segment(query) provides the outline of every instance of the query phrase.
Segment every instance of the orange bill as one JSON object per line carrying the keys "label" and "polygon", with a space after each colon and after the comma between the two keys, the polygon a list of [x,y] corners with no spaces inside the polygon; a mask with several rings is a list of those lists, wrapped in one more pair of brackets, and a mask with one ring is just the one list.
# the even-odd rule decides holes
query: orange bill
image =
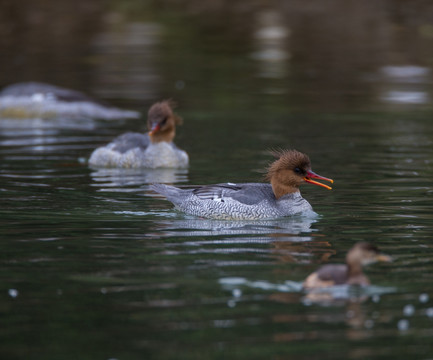
{"label": "orange bill", "polygon": [[154,125],[153,125],[152,129],[149,131],[149,135],[153,135],[156,132],[160,130],[160,124],[158,123]]}
{"label": "orange bill", "polygon": [[392,262],[392,258],[390,256],[383,254],[378,254],[376,258],[378,260],[376,261],[383,262]]}
{"label": "orange bill", "polygon": [[333,183],[333,180],[329,178],[324,177],[317,174],[310,170],[308,171],[307,172],[307,176],[304,177],[304,182],[305,180],[308,184],[309,183],[323,187],[330,190],[331,189],[333,189],[330,186],[326,185],[314,180],[312,180],[313,178],[316,179],[328,181],[332,183]]}

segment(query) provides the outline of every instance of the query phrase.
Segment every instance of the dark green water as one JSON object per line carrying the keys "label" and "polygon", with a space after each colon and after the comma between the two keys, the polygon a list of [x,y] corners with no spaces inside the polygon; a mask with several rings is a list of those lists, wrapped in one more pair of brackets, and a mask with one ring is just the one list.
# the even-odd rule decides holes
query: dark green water
{"label": "dark green water", "polygon": [[[125,131],[143,129],[141,121],[10,120],[0,119],[1,240],[0,245],[0,357],[6,359],[326,359],[430,359],[433,355],[433,266],[432,229],[433,125],[431,103],[431,50],[419,50],[430,41],[412,33],[411,24],[401,29],[413,43],[410,54],[400,50],[400,64],[419,66],[422,75],[401,76],[387,80],[384,57],[352,57],[375,48],[380,54],[392,54],[397,45],[375,40],[399,20],[357,9],[351,15],[363,25],[373,21],[381,26],[365,39],[353,29],[352,40],[333,41],[336,30],[326,21],[319,33],[314,21],[318,9],[290,12],[284,4],[277,8],[281,24],[291,29],[290,41],[262,43],[257,33],[269,9],[240,10],[235,6],[212,17],[198,16],[194,3],[175,12],[151,4],[141,9],[113,4],[99,7],[97,24],[88,29],[74,58],[63,62],[63,55],[48,65],[46,59],[55,50],[42,43],[26,73],[20,71],[20,51],[1,45],[12,54],[2,62],[8,81],[41,80],[85,91],[119,105],[144,111],[155,100],[171,97],[179,103],[178,112],[184,119],[175,143],[190,154],[191,165],[188,170],[137,171],[91,170],[83,161],[94,148]],[[314,220],[295,218],[254,222],[211,221],[183,215],[147,189],[155,181],[184,184],[262,181],[262,170],[271,159],[266,150],[277,147],[294,148],[309,153],[314,171],[335,180],[332,192],[305,184],[301,192],[320,216]],[[364,297],[354,294],[344,300],[313,304],[298,288],[301,281],[322,263],[343,262],[346,251],[357,241],[371,241],[395,259],[392,263],[371,265],[366,271],[373,284]],[[269,62],[259,46],[288,51],[287,57],[274,55]],[[248,15],[253,23],[235,21]],[[393,66],[395,59],[385,56]]]}

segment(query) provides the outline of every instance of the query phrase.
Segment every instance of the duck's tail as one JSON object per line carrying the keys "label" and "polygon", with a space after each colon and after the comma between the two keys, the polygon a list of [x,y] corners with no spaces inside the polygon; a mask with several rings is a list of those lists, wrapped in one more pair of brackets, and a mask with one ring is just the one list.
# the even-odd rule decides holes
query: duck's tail
{"label": "duck's tail", "polygon": [[182,189],[176,187],[163,184],[150,184],[150,189],[162,195],[163,195],[170,201],[176,205],[184,199],[187,194],[185,194],[186,191]]}

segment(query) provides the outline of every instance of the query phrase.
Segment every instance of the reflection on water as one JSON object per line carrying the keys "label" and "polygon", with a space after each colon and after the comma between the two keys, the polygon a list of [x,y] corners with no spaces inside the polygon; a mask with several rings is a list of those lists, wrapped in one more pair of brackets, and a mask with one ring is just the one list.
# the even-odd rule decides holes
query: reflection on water
{"label": "reflection on water", "polygon": [[382,74],[390,80],[388,81],[411,83],[426,83],[430,82],[428,77],[431,75],[431,71],[429,68],[420,66],[412,65],[407,65],[403,66],[385,66],[381,68]]}
{"label": "reflection on water", "polygon": [[349,302],[363,302],[370,298],[375,302],[379,302],[382,295],[398,292],[396,287],[383,287],[371,285],[362,287],[358,286],[340,285],[327,288],[310,290],[306,294],[303,299],[303,303],[308,306],[314,304],[327,305],[325,306],[334,305],[340,305]]}
{"label": "reflection on water", "polygon": [[107,19],[107,28],[94,39],[93,44],[95,53],[103,60],[98,67],[96,73],[97,85],[94,90],[103,98],[134,99],[141,103],[145,100],[157,98],[160,79],[157,70],[157,47],[160,43],[163,30],[163,24],[142,22],[125,23],[121,16],[114,15]]}
{"label": "reflection on water", "polygon": [[242,293],[242,287],[248,287],[268,291],[291,292],[298,292],[302,291],[302,282],[287,281],[282,284],[275,284],[268,281],[261,280],[251,281],[244,278],[236,277],[230,277],[226,278],[220,278],[219,281],[220,284],[224,290],[232,292],[233,296],[239,298]]}
{"label": "reflection on water", "polygon": [[[303,294],[302,303],[307,306],[314,304],[325,305],[341,305],[350,302],[362,302],[370,298],[376,303],[380,301],[380,297],[383,295],[397,292],[396,287],[384,287],[373,285],[360,287],[360,286],[339,285],[325,288],[310,290]],[[303,292],[302,282],[287,280],[281,284],[277,284],[264,280],[257,280],[253,281],[237,277],[231,277],[227,278],[220,278],[219,282],[223,289],[227,291],[231,291],[234,297],[240,299],[243,288],[250,288],[262,290],[267,292],[272,291],[272,298],[281,301],[285,298],[276,294],[281,293],[286,293]]]}
{"label": "reflection on water", "polygon": [[431,83],[431,69],[424,67],[414,65],[396,66],[389,66],[391,65],[380,68],[380,73],[383,77],[381,87],[380,101],[397,104],[427,104],[430,100],[430,96],[427,90],[427,86]]}
{"label": "reflection on water", "polygon": [[[76,119],[72,121],[68,118],[59,117],[61,118],[42,119],[38,118],[26,119],[14,119],[6,118],[0,119],[0,154],[4,160],[3,167],[21,167],[21,163],[16,163],[17,160],[33,161],[33,163],[24,165],[24,168],[31,172],[34,165],[41,164],[46,160],[71,161],[75,163],[74,166],[79,166],[78,157],[74,152],[84,149],[88,146],[88,139],[87,132],[92,132],[98,128],[98,124],[95,120],[81,119]],[[49,169],[48,172],[53,172],[53,169]]]}
{"label": "reflection on water", "polygon": [[91,185],[100,188],[99,191],[126,192],[132,192],[143,191],[143,185],[155,183],[166,183],[170,184],[184,182],[188,182],[188,169],[173,169],[169,168],[153,169],[120,169],[115,168],[111,169],[100,169],[92,171],[90,175],[95,183]]}
{"label": "reflection on water", "polygon": [[47,134],[48,135],[59,134],[53,130],[63,129],[84,130],[93,130],[97,125],[97,121],[90,119],[75,119],[72,122],[70,118],[59,117],[61,118],[42,119],[37,117],[35,118],[22,119],[10,118],[4,117],[6,118],[0,118],[0,125],[2,136],[13,138],[23,136],[38,136]]}
{"label": "reflection on water", "polygon": [[[315,218],[304,216],[297,216],[274,220],[242,221],[216,220],[197,218],[182,214],[183,219],[179,219],[167,221],[158,221],[156,224],[161,232],[159,236],[192,236],[196,237],[209,236],[248,235],[268,235],[271,237],[255,237],[245,241],[258,242],[269,242],[276,238],[282,240],[283,238],[292,241],[306,241],[310,240],[310,235],[295,236],[312,232],[311,225],[317,221]],[[192,243],[199,245],[207,242],[202,240],[197,240]]]}
{"label": "reflection on water", "polygon": [[[273,321],[277,323],[287,323],[295,325],[302,323],[331,323],[335,324],[342,323],[347,325],[351,329],[357,329],[363,331],[355,333],[351,332],[346,336],[358,339],[371,337],[369,331],[380,322],[387,323],[391,320],[386,314],[377,312],[369,315],[362,304],[369,300],[377,304],[381,302],[381,297],[398,292],[396,288],[376,286],[372,285],[363,287],[342,285],[305,293],[303,292],[302,283],[288,280],[281,284],[277,284],[264,280],[251,281],[244,278],[231,278],[220,278],[219,283],[223,290],[230,292],[231,296],[227,301],[227,307],[231,308],[240,307],[243,303],[251,301],[248,289],[261,292],[261,297],[255,296],[256,300],[266,300],[287,306],[300,303],[307,307],[321,306],[327,308],[331,307],[341,309],[342,311],[330,314],[325,312],[310,314],[300,310],[297,315],[280,312],[274,315]],[[292,333],[277,332],[274,337],[277,342],[289,342],[295,340]],[[312,336],[306,331],[299,331],[296,340],[307,339]],[[401,324],[402,319],[397,324],[399,329],[406,324]],[[322,336],[317,331],[314,338]]]}
{"label": "reflection on water", "polygon": [[429,102],[429,97],[426,92],[416,91],[412,91],[406,90],[408,91],[398,90],[391,90],[382,96],[382,100],[386,102],[394,103],[409,104],[425,104]]}
{"label": "reflection on water", "polygon": [[[302,128],[313,129],[306,138],[302,129],[293,128],[294,135],[314,142],[316,162],[340,179],[331,193],[325,194],[308,187],[304,191],[320,216],[312,218],[299,216],[267,221],[220,221],[192,217],[175,211],[170,203],[157,200],[147,187],[153,181],[206,183],[245,176],[245,169],[235,166],[226,174],[228,163],[211,161],[215,149],[192,151],[192,158],[205,158],[200,168],[155,170],[111,169],[90,170],[75,159],[87,156],[100,140],[91,128],[19,129],[9,125],[0,136],[2,191],[1,224],[4,230],[0,248],[3,257],[0,273],[7,280],[3,285],[4,298],[0,302],[7,330],[3,335],[13,343],[14,339],[27,344],[32,353],[42,345],[52,353],[52,342],[61,344],[58,356],[92,340],[92,348],[100,349],[102,358],[122,358],[124,346],[139,359],[145,354],[162,354],[162,358],[176,358],[181,348],[192,348],[202,358],[210,358],[220,343],[227,348],[216,353],[227,359],[227,352],[267,358],[270,353],[310,360],[313,346],[319,353],[333,346],[332,358],[352,358],[352,347],[359,347],[363,353],[371,354],[392,340],[416,338],[421,345],[431,343],[432,298],[431,205],[429,201],[433,130],[429,117],[411,119],[385,116],[376,121],[367,116],[360,121],[351,120],[350,126],[331,117],[321,117],[319,131],[315,117],[303,119]],[[344,287],[313,295],[301,291],[301,280],[323,263],[342,261],[347,249],[360,240],[372,242],[397,258],[384,272],[379,265],[366,269],[375,285],[360,290]],[[222,155],[232,156],[238,146],[229,137],[218,139]],[[252,150],[241,154],[248,165],[257,163],[257,153]],[[407,347],[398,343],[384,349],[394,357]],[[257,133],[242,134],[253,150],[257,144]],[[49,337],[33,342],[35,328],[42,328]],[[248,123],[262,125],[262,118],[252,112]],[[119,129],[103,128],[109,136],[123,132],[128,124]],[[192,128],[199,129],[201,118],[191,116]],[[427,352],[420,346],[414,353],[423,357]],[[15,353],[15,347],[5,345],[9,353]],[[321,155],[323,149],[330,149],[328,156]],[[117,337],[121,344],[106,341]],[[76,325],[88,322],[88,329]],[[188,143],[198,146],[194,137]],[[278,125],[284,128],[286,118]]]}
{"label": "reflection on water", "polygon": [[288,39],[290,32],[282,18],[280,13],[276,11],[267,11],[258,13],[257,28],[254,33],[255,51],[251,56],[253,59],[258,61],[260,70],[258,76],[265,78],[273,78],[280,79],[286,77],[288,72],[287,65],[287,60],[291,57],[287,49],[289,43]]}

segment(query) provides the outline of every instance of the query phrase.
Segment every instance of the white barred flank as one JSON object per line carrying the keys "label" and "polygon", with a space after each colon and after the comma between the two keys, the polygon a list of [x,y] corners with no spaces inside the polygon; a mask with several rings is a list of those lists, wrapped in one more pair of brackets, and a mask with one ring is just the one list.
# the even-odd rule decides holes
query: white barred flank
{"label": "white barred flank", "polygon": [[[155,184],[151,186],[153,190],[166,196],[168,200],[175,204],[176,208],[188,214],[212,219],[231,220],[240,220],[273,219],[308,212],[313,212],[311,206],[299,193],[289,194],[277,200],[272,194],[271,188],[269,184],[251,184],[221,184],[206,186],[202,188],[190,189],[182,189],[161,184]],[[245,199],[248,203],[240,201],[228,195],[221,196],[221,192],[227,189],[227,185],[239,188],[251,194],[251,197],[258,201],[254,202],[250,199]],[[211,189],[215,189],[215,196],[213,199]]]}
{"label": "white barred flank", "polygon": [[177,148],[172,143],[160,142],[161,143],[151,144],[145,149],[137,147],[122,153],[113,149],[114,147],[113,143],[97,149],[93,152],[89,160],[89,165],[91,166],[105,168],[180,168],[187,167],[189,162],[188,155],[184,151]]}
{"label": "white barred flank", "polygon": [[246,220],[263,219],[276,218],[284,216],[281,212],[277,211],[264,202],[256,205],[245,205],[236,201],[223,201],[225,202],[210,200],[191,200],[180,206],[178,206],[181,210],[192,215],[215,219],[232,220]]}

